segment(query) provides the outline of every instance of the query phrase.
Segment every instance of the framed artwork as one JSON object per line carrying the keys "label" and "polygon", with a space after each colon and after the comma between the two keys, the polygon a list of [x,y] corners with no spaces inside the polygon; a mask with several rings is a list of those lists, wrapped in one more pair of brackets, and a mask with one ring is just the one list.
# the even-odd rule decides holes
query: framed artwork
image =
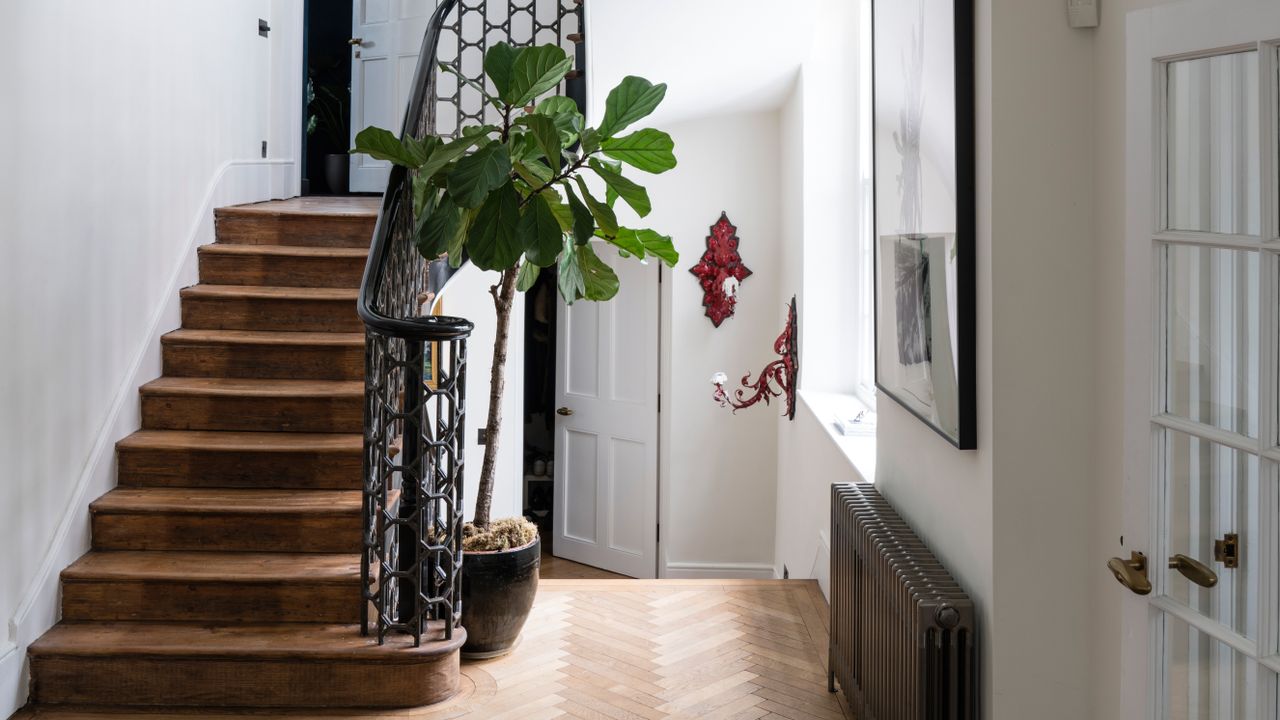
{"label": "framed artwork", "polygon": [[976,448],[975,285],[975,152],[972,0],[872,0],[874,211],[875,255],[876,383],[882,395],[892,398],[960,449]]}

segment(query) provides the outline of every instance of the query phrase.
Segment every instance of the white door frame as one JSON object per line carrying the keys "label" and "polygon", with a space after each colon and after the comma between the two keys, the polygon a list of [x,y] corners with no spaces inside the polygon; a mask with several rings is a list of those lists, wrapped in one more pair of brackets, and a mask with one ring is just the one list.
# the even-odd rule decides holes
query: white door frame
{"label": "white door frame", "polygon": [[[1156,437],[1166,427],[1177,427],[1179,420],[1160,418],[1156,400],[1163,389],[1158,365],[1159,290],[1153,281],[1158,265],[1155,240],[1187,240],[1185,233],[1163,232],[1164,198],[1156,195],[1158,173],[1163,169],[1164,137],[1153,130],[1161,111],[1164,62],[1253,47],[1280,38],[1280,5],[1273,0],[1198,0],[1131,12],[1127,19],[1127,215],[1125,249],[1125,337],[1123,551],[1137,550],[1147,554],[1153,591],[1147,598],[1125,592],[1122,621],[1121,693],[1122,717],[1143,720],[1163,718],[1161,678],[1155,660],[1163,651],[1157,624],[1167,612],[1238,650],[1262,656],[1261,665],[1278,672],[1276,579],[1269,572],[1276,543],[1275,476],[1264,465],[1260,479],[1259,544],[1250,557],[1264,589],[1259,609],[1259,644],[1232,633],[1162,597],[1167,576],[1164,538],[1158,537],[1160,484],[1157,478]],[[1262,127],[1262,239],[1214,235],[1215,246],[1277,249],[1275,186],[1276,126]],[[1275,444],[1275,338],[1268,329],[1261,338],[1260,390],[1265,401],[1259,408],[1259,444],[1248,451],[1280,461]],[[1263,118],[1274,115],[1264,107],[1275,95],[1274,53],[1262,52],[1259,59]],[[1274,265],[1268,269],[1264,255],[1261,307],[1263,328],[1273,327],[1268,314],[1276,303]],[[1275,717],[1275,683],[1261,682],[1257,707],[1264,718]],[[1238,444],[1232,437],[1214,437],[1230,445]]]}

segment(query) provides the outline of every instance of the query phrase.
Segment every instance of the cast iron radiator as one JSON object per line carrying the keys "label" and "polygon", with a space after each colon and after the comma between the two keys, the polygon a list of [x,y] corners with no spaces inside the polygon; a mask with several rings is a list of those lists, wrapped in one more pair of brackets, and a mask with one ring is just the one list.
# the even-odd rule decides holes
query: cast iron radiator
{"label": "cast iron radiator", "polygon": [[859,720],[976,720],[976,647],[973,604],[946,569],[871,484],[833,484],[832,495],[829,676],[830,691],[835,692],[838,680]]}

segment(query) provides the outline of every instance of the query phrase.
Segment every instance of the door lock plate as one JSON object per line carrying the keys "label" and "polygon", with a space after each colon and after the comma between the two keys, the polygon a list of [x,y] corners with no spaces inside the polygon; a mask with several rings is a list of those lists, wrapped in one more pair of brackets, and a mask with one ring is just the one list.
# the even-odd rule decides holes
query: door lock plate
{"label": "door lock plate", "polygon": [[1214,556],[1216,561],[1222,563],[1226,569],[1234,569],[1239,567],[1239,536],[1235,533],[1226,533],[1223,538],[1215,541],[1214,550]]}

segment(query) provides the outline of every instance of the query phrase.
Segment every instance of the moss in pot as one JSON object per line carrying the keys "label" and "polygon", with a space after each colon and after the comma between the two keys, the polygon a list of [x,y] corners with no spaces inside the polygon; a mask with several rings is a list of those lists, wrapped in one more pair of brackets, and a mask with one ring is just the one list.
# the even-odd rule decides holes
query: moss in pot
{"label": "moss in pot", "polygon": [[[455,268],[467,259],[480,269],[500,273],[490,290],[495,306],[495,338],[487,420],[487,436],[473,521],[464,528],[462,625],[468,630],[463,655],[488,658],[508,652],[516,643],[536,593],[540,546],[535,525],[522,518],[492,520],[491,509],[500,437],[510,325],[515,293],[530,290],[543,268],[556,267],[559,290],[566,303],[610,300],[619,290],[619,278],[593,247],[612,244],[620,256],[644,261],[651,256],[673,267],[679,258],[670,237],[651,230],[622,227],[614,209],[620,199],[643,218],[652,210],[647,190],[623,175],[625,166],[656,175],[677,166],[669,134],[650,128],[623,132],[653,112],[665,96],[667,86],[629,75],[607,97],[605,114],[598,128],[589,128],[573,99],[549,94],[562,83],[573,62],[559,46],[516,48],[501,42],[490,48],[483,59],[488,86],[460,76],[459,80],[480,91],[501,124],[464,126],[457,140],[435,136],[400,139],[387,130],[371,127],[358,133],[353,151],[408,167],[412,175],[417,250],[428,261],[444,256]],[[590,171],[605,189],[604,200],[597,198],[584,178]],[[442,71],[458,74],[454,68],[441,64]]]}

